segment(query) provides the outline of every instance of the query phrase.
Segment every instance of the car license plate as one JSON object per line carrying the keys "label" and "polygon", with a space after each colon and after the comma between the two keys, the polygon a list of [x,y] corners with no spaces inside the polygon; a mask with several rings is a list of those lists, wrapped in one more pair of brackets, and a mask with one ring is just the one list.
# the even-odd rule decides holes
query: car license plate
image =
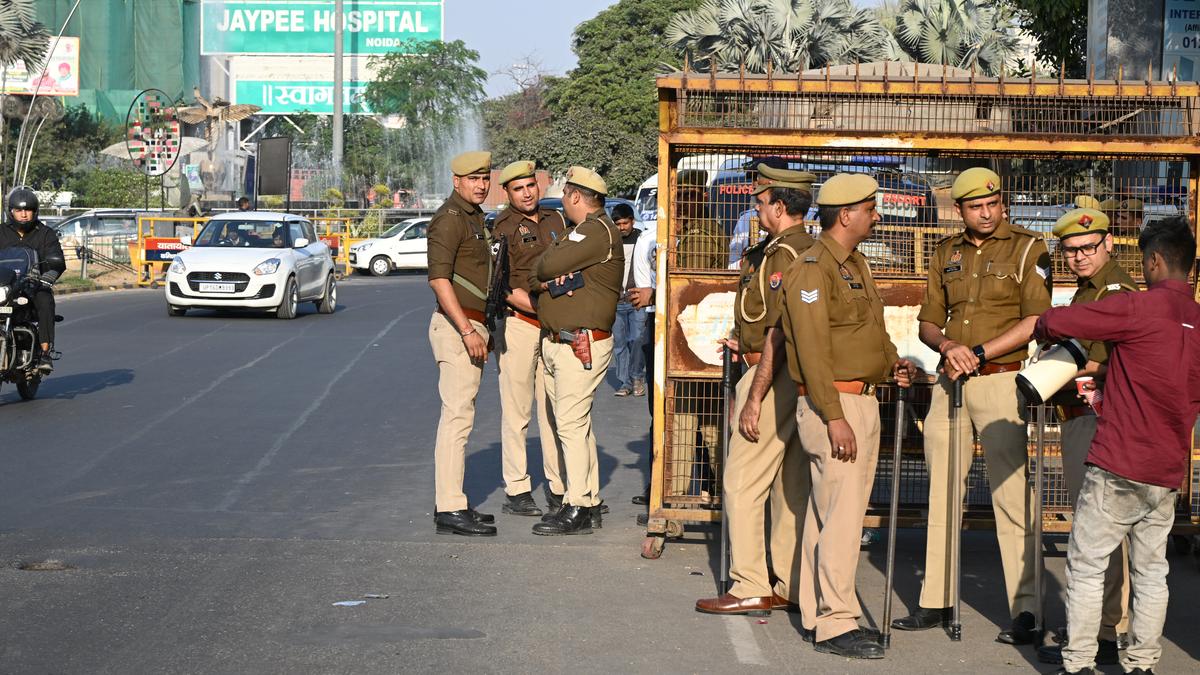
{"label": "car license plate", "polygon": [[10,306],[3,306],[5,307],[0,307],[0,314],[12,314],[14,309]]}
{"label": "car license plate", "polygon": [[206,292],[231,293],[235,291],[235,283],[209,283],[201,282],[199,285],[199,292]]}

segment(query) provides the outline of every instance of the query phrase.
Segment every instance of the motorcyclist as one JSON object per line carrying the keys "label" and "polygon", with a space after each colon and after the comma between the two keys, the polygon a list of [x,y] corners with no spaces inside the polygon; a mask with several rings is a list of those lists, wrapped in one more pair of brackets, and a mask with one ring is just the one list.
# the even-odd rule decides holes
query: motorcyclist
{"label": "motorcyclist", "polygon": [[31,298],[38,317],[38,334],[41,350],[37,368],[46,374],[53,370],[52,350],[55,322],[55,305],[52,287],[66,269],[65,259],[57,234],[38,219],[39,202],[35,193],[27,187],[17,187],[10,192],[5,202],[4,223],[0,228],[0,249],[14,247],[25,247],[37,252],[38,268],[30,276],[38,280],[38,285]]}

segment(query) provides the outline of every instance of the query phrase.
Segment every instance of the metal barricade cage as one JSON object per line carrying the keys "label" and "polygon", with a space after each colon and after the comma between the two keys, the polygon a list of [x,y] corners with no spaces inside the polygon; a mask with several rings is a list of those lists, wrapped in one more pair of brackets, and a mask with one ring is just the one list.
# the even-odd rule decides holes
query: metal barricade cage
{"label": "metal barricade cage", "polygon": [[[956,68],[892,63],[759,75],[682,72],[659,77],[660,129],[657,202],[659,250],[656,343],[655,460],[652,474],[649,535],[680,534],[685,522],[708,522],[720,519],[719,433],[723,404],[715,342],[732,327],[736,272],[742,252],[762,238],[752,194],[760,162],[815,173],[814,197],[826,179],[839,172],[870,173],[880,182],[877,205],[881,218],[872,237],[861,245],[884,300],[889,331],[900,352],[934,373],[938,356],[916,339],[916,314],[925,291],[929,259],[939,241],[963,228],[949,190],[955,177],[966,168],[985,165],[999,174],[1008,222],[1043,235],[1051,252],[1055,304],[1067,304],[1076,289],[1075,279],[1050,232],[1058,218],[1078,205],[1097,207],[1110,217],[1114,259],[1139,282],[1143,282],[1137,235],[1150,222],[1180,215],[1196,224],[1200,152],[1200,84],[1178,82],[983,78]],[[910,525],[922,523],[928,492],[921,429],[929,398],[928,383],[917,385],[911,403],[901,467],[901,519]],[[1043,500],[1046,531],[1068,531],[1070,515],[1055,422],[1047,427]],[[890,388],[881,386],[882,450],[866,525],[885,525],[893,462],[890,449],[896,424]],[[982,452],[977,446],[968,481],[966,527],[991,526],[990,495]],[[1180,493],[1178,531],[1200,522],[1200,449],[1193,451],[1191,480]],[[814,237],[819,231],[814,207],[804,221]],[[1030,433],[1030,476],[1036,455]]]}

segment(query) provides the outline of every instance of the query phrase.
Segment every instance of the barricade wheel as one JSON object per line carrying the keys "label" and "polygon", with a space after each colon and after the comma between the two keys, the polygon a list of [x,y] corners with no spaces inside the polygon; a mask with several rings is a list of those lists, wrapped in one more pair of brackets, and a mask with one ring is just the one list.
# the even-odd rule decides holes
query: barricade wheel
{"label": "barricade wheel", "polygon": [[649,535],[643,540],[641,553],[641,557],[648,559],[655,560],[660,558],[665,548],[665,537],[660,535]]}
{"label": "barricade wheel", "polygon": [[669,538],[682,538],[684,533],[684,524],[680,521],[676,521],[668,520],[666,528],[666,536]]}

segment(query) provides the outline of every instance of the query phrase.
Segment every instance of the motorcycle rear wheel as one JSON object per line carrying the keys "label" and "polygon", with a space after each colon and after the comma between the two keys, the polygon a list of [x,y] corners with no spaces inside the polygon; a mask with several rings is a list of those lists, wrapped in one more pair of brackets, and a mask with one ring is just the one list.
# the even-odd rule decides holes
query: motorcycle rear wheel
{"label": "motorcycle rear wheel", "polygon": [[41,376],[34,377],[20,381],[16,384],[19,395],[24,400],[31,400],[36,397],[41,381]]}

